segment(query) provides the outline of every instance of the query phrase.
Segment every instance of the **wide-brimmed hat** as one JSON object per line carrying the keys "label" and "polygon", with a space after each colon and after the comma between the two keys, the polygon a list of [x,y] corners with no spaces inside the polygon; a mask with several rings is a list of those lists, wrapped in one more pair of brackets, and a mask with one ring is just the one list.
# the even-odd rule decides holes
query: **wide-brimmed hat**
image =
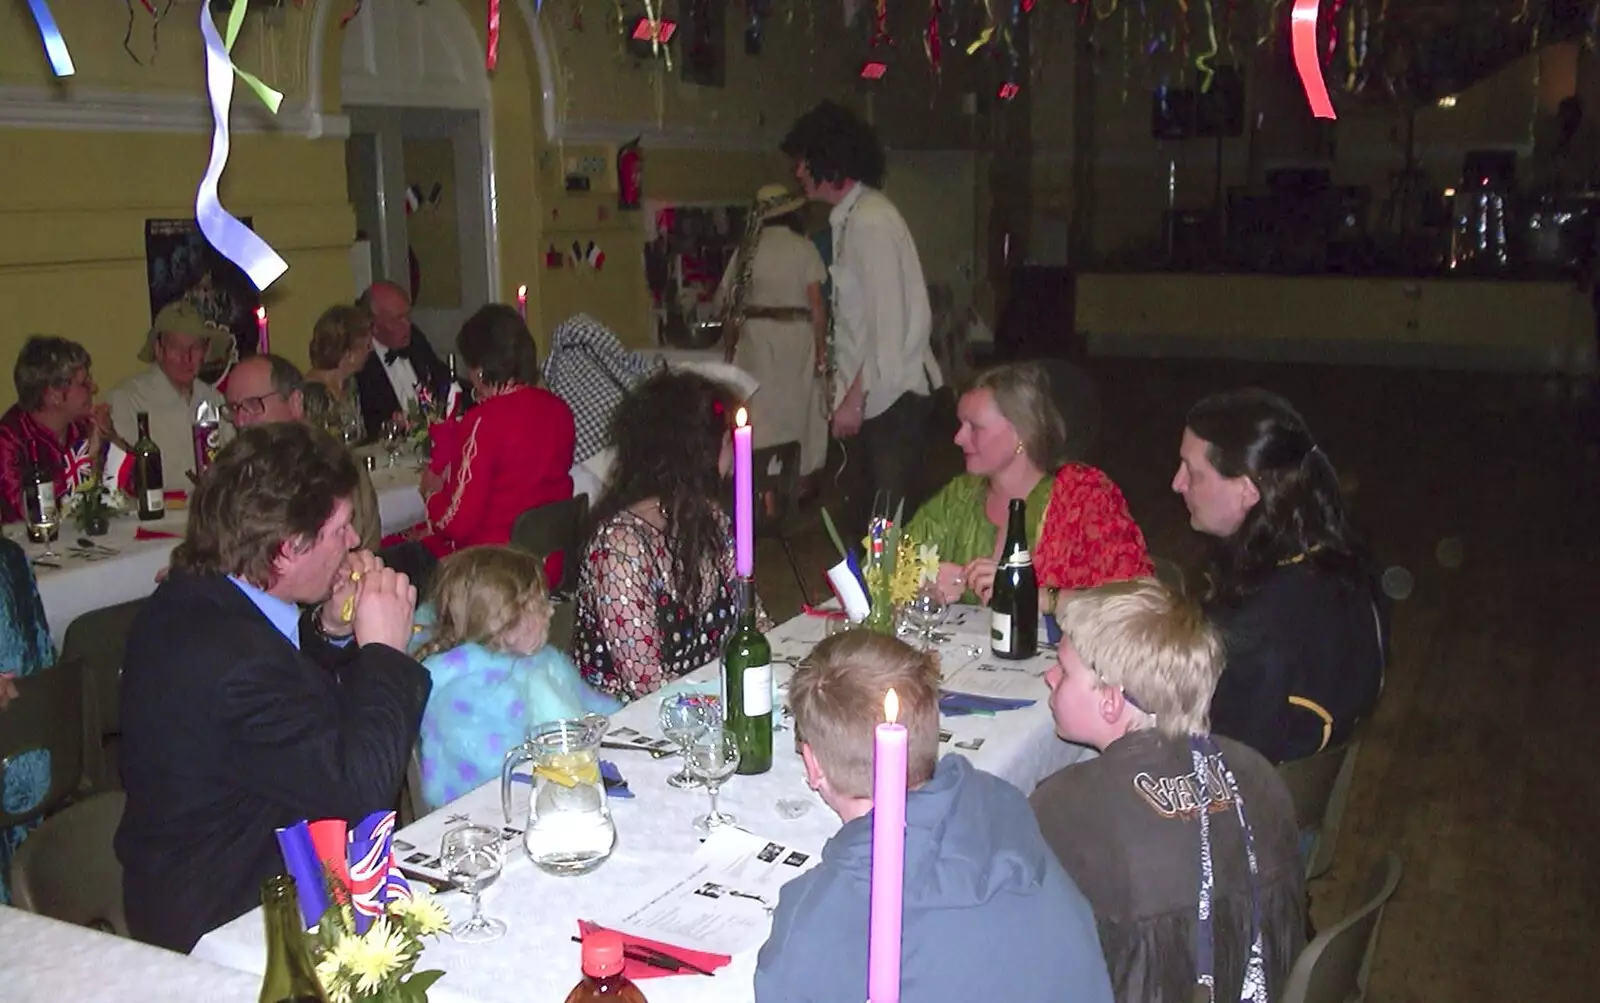
{"label": "wide-brimmed hat", "polygon": [[196,305],[189,301],[180,299],[169,303],[159,311],[149,331],[145,342],[138,355],[139,360],[147,363],[154,362],[154,345],[160,334],[169,332],[183,334],[205,341],[207,361],[215,361],[225,354],[228,345],[232,340],[232,331],[205,318]]}
{"label": "wide-brimmed hat", "polygon": [[770,184],[761,187],[756,194],[754,212],[759,219],[764,221],[790,214],[804,207],[809,201],[804,195],[790,191],[787,187],[781,184]]}

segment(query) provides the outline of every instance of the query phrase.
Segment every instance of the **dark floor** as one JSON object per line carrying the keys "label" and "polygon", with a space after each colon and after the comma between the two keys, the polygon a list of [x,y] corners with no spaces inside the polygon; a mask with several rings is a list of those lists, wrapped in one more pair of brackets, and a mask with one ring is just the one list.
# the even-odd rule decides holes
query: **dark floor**
{"label": "dark floor", "polygon": [[[1416,588],[1395,611],[1393,656],[1384,697],[1364,742],[1334,868],[1312,888],[1314,918],[1325,926],[1352,904],[1373,864],[1390,849],[1402,856],[1406,874],[1386,917],[1370,998],[1390,1000],[1574,1000],[1595,998],[1589,951],[1600,941],[1600,857],[1586,850],[1600,830],[1599,787],[1586,769],[1600,763],[1600,688],[1590,647],[1580,642],[1579,627],[1600,605],[1596,498],[1600,496],[1600,466],[1585,447],[1564,387],[1531,377],[1242,363],[1095,360],[1088,365],[1099,381],[1105,415],[1095,460],[1120,484],[1155,553],[1192,565],[1202,542],[1188,529],[1182,504],[1169,490],[1184,411],[1199,395],[1251,383],[1282,392],[1299,406],[1351,491],[1352,506],[1383,565],[1408,568]],[[798,591],[777,545],[763,542],[758,566],[763,598],[778,620],[798,611]],[[814,526],[796,548],[814,594],[825,594],[820,573],[830,549]],[[932,465],[953,470],[949,451]]]}

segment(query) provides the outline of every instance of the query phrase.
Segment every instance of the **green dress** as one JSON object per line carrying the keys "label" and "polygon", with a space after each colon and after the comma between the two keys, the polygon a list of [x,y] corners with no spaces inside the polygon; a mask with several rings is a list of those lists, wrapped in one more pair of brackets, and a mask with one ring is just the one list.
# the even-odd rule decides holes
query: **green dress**
{"label": "green dress", "polygon": [[[916,544],[931,544],[938,547],[939,561],[963,566],[977,557],[994,557],[1001,532],[986,518],[985,507],[988,485],[984,477],[963,473],[952,480],[916,512],[906,530]],[[1046,474],[1030,492],[1026,500],[1028,541],[1030,550],[1036,546],[1044,513],[1052,491],[1053,478]],[[976,597],[969,591],[963,598],[964,602],[977,602]]]}

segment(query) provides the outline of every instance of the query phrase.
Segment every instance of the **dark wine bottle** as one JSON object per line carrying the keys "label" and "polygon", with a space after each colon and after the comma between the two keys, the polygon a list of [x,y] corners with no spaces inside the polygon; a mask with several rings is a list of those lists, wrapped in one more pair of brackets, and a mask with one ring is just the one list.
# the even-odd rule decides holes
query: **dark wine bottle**
{"label": "dark wine bottle", "polygon": [[30,442],[28,467],[24,474],[22,488],[27,536],[30,541],[39,543],[57,539],[59,521],[54,470],[40,459],[36,444]]}
{"label": "dark wine bottle", "polygon": [[728,638],[724,648],[722,698],[724,727],[736,737],[740,753],[738,773],[746,775],[762,774],[770,770],[772,761],[773,719],[771,648],[767,640],[757,627],[753,583],[746,578],[738,580],[740,612],[737,628]]}
{"label": "dark wine bottle", "polygon": [[997,570],[990,604],[992,650],[997,657],[1008,659],[1024,659],[1037,653],[1038,607],[1038,589],[1027,537],[1025,499],[1011,499],[1006,538]]}
{"label": "dark wine bottle", "polygon": [[294,879],[286,874],[266,879],[263,884],[262,899],[268,951],[266,969],[259,998],[260,1003],[330,1003],[315,972],[309,952]]}
{"label": "dark wine bottle", "polygon": [[162,456],[159,448],[150,435],[148,413],[141,412],[136,415],[138,438],[133,447],[134,471],[134,488],[138,503],[139,520],[146,521],[161,519],[165,514],[163,489]]}

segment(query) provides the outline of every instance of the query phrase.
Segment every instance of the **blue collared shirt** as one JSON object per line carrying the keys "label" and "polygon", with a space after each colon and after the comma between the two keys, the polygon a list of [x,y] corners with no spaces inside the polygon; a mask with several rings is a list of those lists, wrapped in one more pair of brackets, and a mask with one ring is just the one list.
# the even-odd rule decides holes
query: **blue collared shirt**
{"label": "blue collared shirt", "polygon": [[272,624],[296,649],[300,650],[300,608],[295,604],[271,595],[237,576],[229,575],[229,579],[262,613]]}

